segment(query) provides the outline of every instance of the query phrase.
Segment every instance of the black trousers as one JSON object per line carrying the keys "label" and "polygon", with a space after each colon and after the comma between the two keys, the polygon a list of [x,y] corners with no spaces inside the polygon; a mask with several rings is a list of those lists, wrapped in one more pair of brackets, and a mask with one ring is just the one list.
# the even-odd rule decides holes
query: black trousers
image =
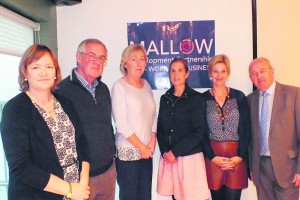
{"label": "black trousers", "polygon": [[223,185],[219,190],[210,190],[211,192],[212,200],[240,200],[241,194],[242,189],[233,189],[226,187],[228,186]]}

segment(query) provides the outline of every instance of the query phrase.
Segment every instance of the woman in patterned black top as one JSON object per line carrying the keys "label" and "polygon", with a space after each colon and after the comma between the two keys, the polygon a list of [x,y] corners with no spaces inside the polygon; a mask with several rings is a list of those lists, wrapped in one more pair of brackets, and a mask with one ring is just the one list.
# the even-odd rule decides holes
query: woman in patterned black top
{"label": "woman in patterned black top", "polygon": [[28,48],[22,57],[19,68],[19,82],[22,92],[6,103],[3,112],[1,123],[1,133],[4,149],[8,163],[9,169],[9,183],[8,198],[11,200],[18,199],[27,200],[81,199],[88,199],[89,195],[89,188],[88,184],[89,176],[89,159],[87,142],[85,137],[81,130],[78,117],[70,101],[58,95],[53,94],[51,91],[61,79],[61,72],[57,61],[53,53],[48,47],[37,44]]}
{"label": "woman in patterned black top", "polygon": [[249,109],[245,95],[241,91],[225,86],[230,74],[230,63],[228,57],[225,55],[216,55],[209,61],[208,68],[208,74],[213,85],[211,89],[203,93],[206,103],[206,131],[204,143],[204,150],[206,165],[208,183],[213,200],[236,200],[240,199],[242,189],[248,186],[247,174],[248,154],[248,148],[250,140],[250,122]]}

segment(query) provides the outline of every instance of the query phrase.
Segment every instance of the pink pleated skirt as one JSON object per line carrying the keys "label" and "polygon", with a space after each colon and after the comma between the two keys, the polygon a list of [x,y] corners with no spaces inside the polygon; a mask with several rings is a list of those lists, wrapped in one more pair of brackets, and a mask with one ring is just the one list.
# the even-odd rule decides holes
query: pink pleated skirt
{"label": "pink pleated skirt", "polygon": [[177,200],[202,200],[210,198],[210,192],[208,187],[206,174],[205,163],[203,153],[197,153],[192,155],[180,157],[177,158],[177,163],[169,164],[161,157],[159,165],[158,174],[157,192],[161,195],[166,196],[174,195]]}

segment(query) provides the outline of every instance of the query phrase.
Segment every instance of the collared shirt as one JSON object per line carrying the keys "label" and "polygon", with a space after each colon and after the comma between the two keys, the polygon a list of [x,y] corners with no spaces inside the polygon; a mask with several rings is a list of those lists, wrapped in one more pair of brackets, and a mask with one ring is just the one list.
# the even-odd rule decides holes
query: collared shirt
{"label": "collared shirt", "polygon": [[78,79],[85,88],[90,92],[93,97],[96,103],[95,93],[96,87],[98,84],[98,83],[97,79],[94,80],[92,84],[90,84],[78,73],[76,69],[74,70],[75,72],[75,74]]}
{"label": "collared shirt", "polygon": [[[266,90],[267,96],[268,94],[268,117],[267,132],[269,136],[270,127],[271,117],[273,105],[274,98],[275,92],[276,82],[274,81],[270,87]],[[261,116],[261,111],[262,105],[263,95],[262,97],[263,92],[261,91],[260,90],[259,103],[259,120]],[[268,151],[265,156],[270,156],[270,152]]]}

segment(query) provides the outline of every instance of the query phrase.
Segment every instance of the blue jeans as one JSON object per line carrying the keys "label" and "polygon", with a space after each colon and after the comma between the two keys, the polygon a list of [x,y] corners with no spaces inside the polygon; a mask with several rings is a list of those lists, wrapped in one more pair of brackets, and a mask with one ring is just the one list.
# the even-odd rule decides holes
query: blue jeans
{"label": "blue jeans", "polygon": [[117,158],[116,160],[117,180],[119,187],[119,200],[151,200],[152,173],[152,169],[153,167],[152,163],[152,159],[143,159],[135,161],[122,161]]}

